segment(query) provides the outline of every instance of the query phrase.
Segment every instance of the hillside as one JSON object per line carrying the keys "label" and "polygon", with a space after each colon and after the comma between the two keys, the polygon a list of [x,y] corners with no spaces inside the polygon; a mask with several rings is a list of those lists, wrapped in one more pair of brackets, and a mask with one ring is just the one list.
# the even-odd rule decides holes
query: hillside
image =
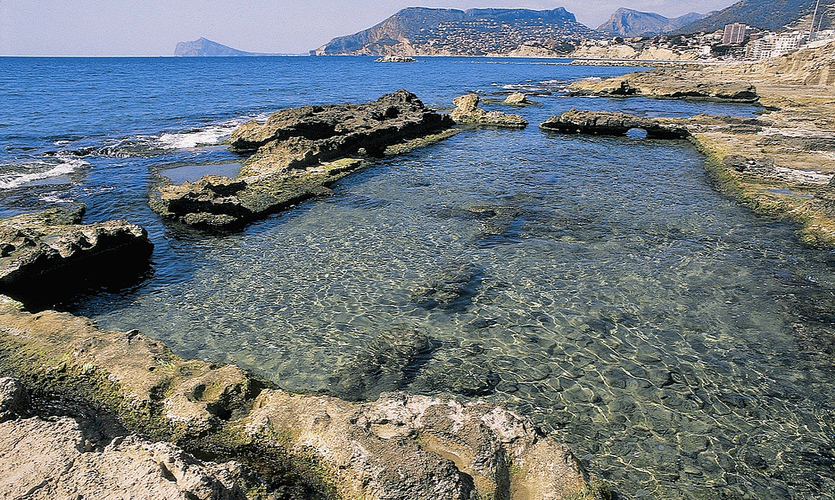
{"label": "hillside", "polygon": [[706,14],[691,13],[675,18],[668,18],[658,14],[641,12],[625,8],[619,8],[610,18],[607,22],[600,26],[596,30],[612,35],[616,35],[625,37],[648,36],[667,33],[676,29],[704,18]]}
{"label": "hillside", "polygon": [[237,50],[201,37],[200,39],[194,41],[177,43],[174,54],[176,56],[192,57],[207,56],[221,57],[240,56],[252,56],[273,55],[269,54],[254,53]]}
{"label": "hillside", "polygon": [[600,37],[599,33],[577,22],[574,15],[561,8],[544,11],[537,11],[522,9],[475,9],[467,10],[420,8],[404,9],[373,27],[355,34],[336,38],[311,53],[315,55],[469,55],[506,54],[524,44],[537,44],[550,48],[559,48],[565,41]]}
{"label": "hillside", "polygon": [[[684,34],[702,32],[710,32],[722,29],[727,23],[741,22],[764,30],[780,31],[789,25],[809,30],[812,14],[815,7],[816,0],[743,0],[705,18],[686,25],[674,32]],[[816,29],[822,19],[821,29],[832,28],[835,24],[835,0],[821,0],[817,18],[815,24]]]}

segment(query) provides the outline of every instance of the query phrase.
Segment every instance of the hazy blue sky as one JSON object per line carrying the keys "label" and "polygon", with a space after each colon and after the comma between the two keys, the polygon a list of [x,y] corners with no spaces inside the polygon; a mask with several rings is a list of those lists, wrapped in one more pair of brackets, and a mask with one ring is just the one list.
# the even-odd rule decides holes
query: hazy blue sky
{"label": "hazy blue sky", "polygon": [[326,43],[336,36],[351,34],[372,26],[403,8],[411,6],[454,8],[506,7],[542,10],[563,7],[576,15],[578,21],[594,28],[605,22],[619,6],[673,17],[694,11],[702,13],[727,7],[736,0],[570,0],[556,1],[534,0],[321,0],[296,1],[276,0],[0,0],[0,55],[172,55],[177,42],[195,40],[202,37],[245,51],[277,53],[305,53]]}

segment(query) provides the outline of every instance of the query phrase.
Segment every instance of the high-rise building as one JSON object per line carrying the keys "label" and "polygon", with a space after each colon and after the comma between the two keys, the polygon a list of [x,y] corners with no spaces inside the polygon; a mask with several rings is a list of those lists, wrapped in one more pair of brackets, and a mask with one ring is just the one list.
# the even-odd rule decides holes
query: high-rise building
{"label": "high-rise building", "polygon": [[747,25],[740,23],[734,23],[730,24],[727,24],[724,29],[723,41],[723,45],[738,45],[743,43],[748,29]]}

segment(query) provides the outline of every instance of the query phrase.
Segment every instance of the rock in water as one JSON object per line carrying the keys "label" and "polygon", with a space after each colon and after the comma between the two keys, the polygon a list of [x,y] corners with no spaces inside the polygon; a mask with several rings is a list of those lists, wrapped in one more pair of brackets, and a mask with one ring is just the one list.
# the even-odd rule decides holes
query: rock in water
{"label": "rock in water", "polygon": [[690,134],[686,127],[673,123],[666,123],[659,120],[641,117],[627,113],[600,111],[586,111],[572,109],[561,114],[550,118],[540,125],[540,129],[572,134],[574,133],[596,135],[626,135],[630,129],[645,129],[647,138],[664,139],[686,139]]}
{"label": "rock in water", "polygon": [[451,113],[451,117],[457,124],[468,125],[473,125],[490,126],[512,128],[525,128],[529,122],[517,114],[508,114],[498,111],[486,111],[478,106],[480,99],[477,94],[468,94],[454,98],[453,103],[456,107]]}
{"label": "rock in water", "polygon": [[332,387],[328,392],[335,396],[351,401],[372,400],[377,398],[381,393],[406,388],[422,365],[430,358],[434,345],[428,335],[421,330],[411,325],[395,325],[377,336],[360,352],[349,366],[338,371],[330,380]]}
{"label": "rock in water", "polygon": [[80,224],[84,208],[80,205],[67,209],[55,209],[0,220],[0,292],[32,305],[51,305],[51,301],[61,299],[88,288],[102,286],[118,286],[132,282],[148,268],[153,246],[145,230],[124,220],[115,220],[85,225]]}
{"label": "rock in water", "polygon": [[438,114],[424,106],[417,96],[403,89],[367,103],[301,107],[285,109],[272,114],[265,123],[247,122],[233,132],[230,145],[232,150],[248,156],[238,177],[230,180],[210,175],[192,183],[161,186],[151,197],[151,207],[163,216],[191,226],[210,228],[235,226],[246,223],[291,206],[310,197],[329,193],[327,186],[364,165],[368,159],[383,155],[388,150],[405,151],[404,143],[417,145],[434,137],[440,140],[453,123],[449,116]]}
{"label": "rock in water", "polygon": [[428,309],[432,309],[437,307],[454,312],[463,310],[468,306],[477,293],[484,275],[483,270],[470,263],[458,265],[454,264],[443,269],[425,285],[418,288],[412,292],[411,297],[412,302],[421,307]]}

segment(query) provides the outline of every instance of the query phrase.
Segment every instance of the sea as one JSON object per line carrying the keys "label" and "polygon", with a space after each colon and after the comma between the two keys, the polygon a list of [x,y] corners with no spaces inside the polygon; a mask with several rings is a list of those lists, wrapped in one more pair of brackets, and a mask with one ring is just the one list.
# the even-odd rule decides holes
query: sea
{"label": "sea", "polygon": [[[364,373],[374,399],[374,387],[500,403],[532,419],[543,432],[569,445],[586,470],[607,482],[619,499],[835,499],[835,253],[801,245],[795,224],[757,215],[716,190],[705,170],[706,160],[690,142],[648,140],[638,131],[623,137],[559,135],[537,128],[545,119],[571,108],[624,111],[644,116],[691,116],[702,113],[752,117],[763,111],[754,105],[570,96],[565,89],[571,81],[624,74],[632,68],[572,65],[556,60],[493,58],[420,58],[414,63],[375,63],[372,57],[110,58],[5,58],[0,58],[0,218],[81,202],[86,204],[85,223],[123,218],[146,228],[155,246],[149,272],[128,286],[88,291],[54,307],[88,317],[108,331],[136,329],[167,344],[180,356],[240,365],[290,391],[330,394],[346,372]],[[333,191],[235,231],[202,233],[169,224],[149,209],[149,193],[159,182],[195,180],[205,173],[235,175],[242,159],[223,143],[238,125],[290,106],[368,101],[402,88],[415,93],[426,105],[448,113],[456,96],[478,92],[484,108],[520,114],[531,123],[525,130],[469,128],[442,142],[398,156],[385,157],[332,186]],[[362,363],[396,358],[398,332],[421,332],[430,346],[405,367],[369,376]],[[512,109],[498,103],[513,91],[525,92],[535,105]]]}

